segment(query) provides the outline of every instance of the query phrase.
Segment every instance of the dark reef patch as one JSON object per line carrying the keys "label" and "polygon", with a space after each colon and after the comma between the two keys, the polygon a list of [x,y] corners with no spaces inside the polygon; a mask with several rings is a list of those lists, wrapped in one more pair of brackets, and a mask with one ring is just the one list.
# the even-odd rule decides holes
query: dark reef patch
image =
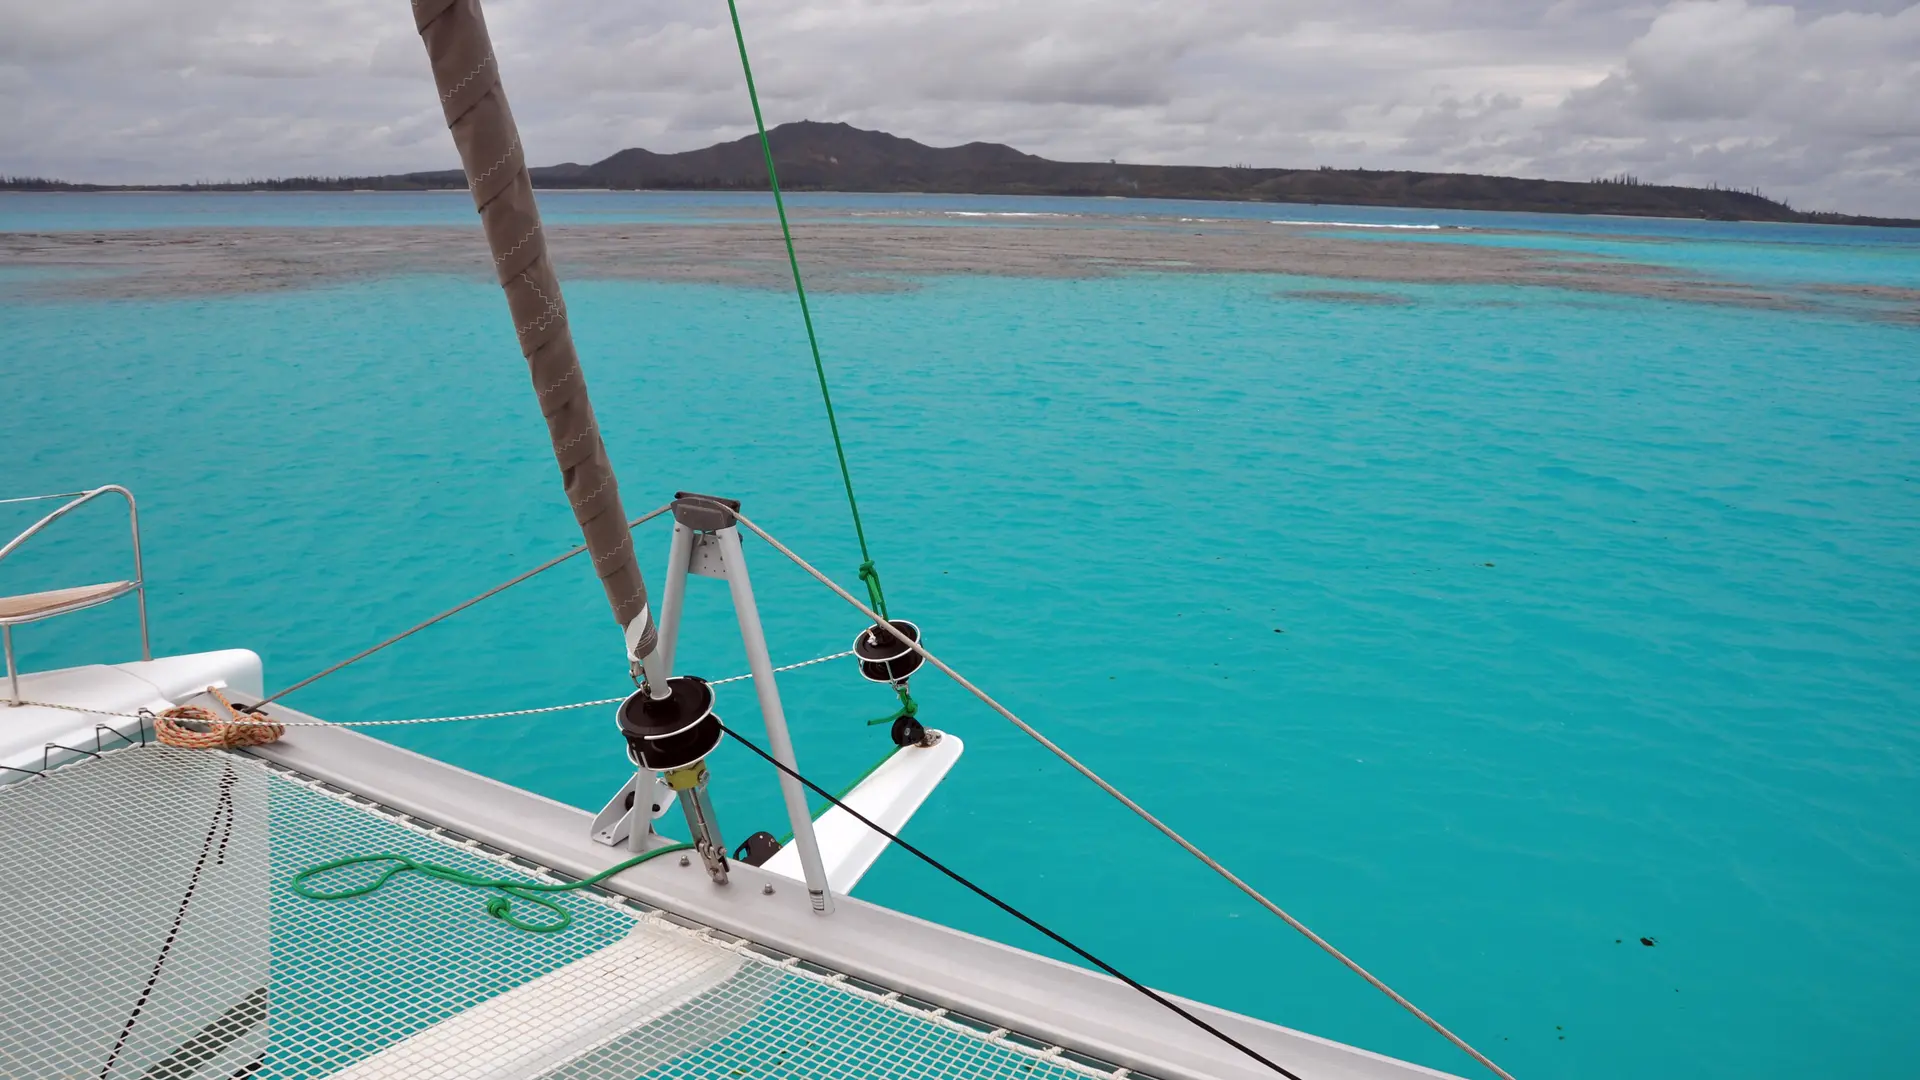
{"label": "dark reef patch", "polygon": [[1411,298],[1397,294],[1351,290],[1285,290],[1276,294],[1277,298],[1338,304],[1397,307],[1410,306],[1415,303]]}
{"label": "dark reef patch", "polygon": [[[920,213],[870,214],[857,224],[835,215],[801,215],[795,229],[811,291],[902,292],[928,280],[960,274],[1062,279],[1151,274],[1263,274],[1304,279],[1300,289],[1279,289],[1276,298],[1361,305],[1400,305],[1414,301],[1386,290],[1326,288],[1325,282],[1542,287],[1599,297],[1609,295],[1776,310],[1817,311],[1906,324],[1920,319],[1916,290],[1837,285],[1759,286],[1675,268],[1603,257],[1569,263],[1560,253],[1516,247],[1342,237],[1243,220],[1196,223],[1140,215],[1062,225],[1015,224],[957,227]],[[10,271],[0,300],[166,298],[263,292],[409,274],[436,273],[491,279],[489,254],[478,228],[458,226],[225,227],[0,234],[0,263]],[[548,225],[551,250],[564,279],[587,279],[709,283],[773,289],[791,288],[784,248],[772,222],[756,214],[705,224]]]}

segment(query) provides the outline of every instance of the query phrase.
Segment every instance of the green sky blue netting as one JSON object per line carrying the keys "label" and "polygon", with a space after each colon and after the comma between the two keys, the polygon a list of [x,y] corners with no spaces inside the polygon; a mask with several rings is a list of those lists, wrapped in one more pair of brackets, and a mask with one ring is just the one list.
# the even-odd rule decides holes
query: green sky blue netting
{"label": "green sky blue netting", "polygon": [[241,756],[147,746],[119,751],[0,789],[0,947],[8,972],[0,982],[0,1074],[9,1077],[224,1078],[251,1066],[258,1077],[362,1080],[484,1075],[575,1080],[979,1077],[1040,1078],[1100,1073],[870,991],[689,929],[600,895],[559,895],[575,921],[554,935],[519,932],[486,915],[482,893],[417,877],[350,901],[314,902],[286,887],[293,872],[338,855],[386,850],[494,876],[536,877],[512,863]]}

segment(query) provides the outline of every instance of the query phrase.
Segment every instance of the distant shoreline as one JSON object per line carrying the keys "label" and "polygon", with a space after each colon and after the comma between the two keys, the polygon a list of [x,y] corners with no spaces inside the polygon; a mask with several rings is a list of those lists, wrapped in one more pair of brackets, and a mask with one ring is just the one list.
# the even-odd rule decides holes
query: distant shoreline
{"label": "distant shoreline", "polygon": [[[1499,210],[1482,207],[1466,207],[1328,202],[1279,202],[1172,196],[1083,196],[1036,194],[1010,196],[997,192],[859,191],[853,190],[805,189],[785,192],[789,195],[878,195],[939,197],[1098,198],[1122,201],[1221,203],[1267,205],[1279,210],[1289,206],[1339,207],[1379,210],[1438,210],[1468,213],[1528,213],[1546,216],[1585,217],[1635,221],[1662,221],[1784,226],[1842,226],[1872,228],[1920,228],[1920,219],[1852,218],[1845,220],[1823,220],[1829,215],[1809,215],[1807,219],[1718,219],[1668,214],[1556,210]],[[50,195],[101,196],[120,195],[466,195],[464,187],[404,188],[282,188],[194,185],[156,186],[65,185],[55,188],[0,187],[0,199],[10,195]],[[766,191],[669,188],[626,188],[555,186],[536,186],[534,191],[545,194],[679,195],[688,193],[748,196],[765,195]],[[1331,221],[1313,224],[1339,225]]]}
{"label": "distant shoreline", "polygon": [[[991,142],[941,148],[841,123],[803,121],[777,126],[768,135],[784,191],[809,193],[1096,197],[1242,203],[1496,212],[1920,228],[1920,219],[1801,211],[1752,189],[1651,184],[1627,174],[1580,181],[1373,169],[1217,167],[1054,161]],[[696,150],[666,155],[631,147],[589,165],[566,163],[529,169],[537,191],[768,192],[766,162],[756,136]],[[466,191],[466,177],[457,169],[374,176],[308,177],[185,184],[84,184],[34,177],[0,177],[0,191],[103,193]]]}
{"label": "distant shoreline", "polygon": [[[817,188],[782,188],[786,195],[865,195],[1050,198],[1098,198],[1131,201],[1218,203],[1265,205],[1279,209],[1290,206],[1354,207],[1359,209],[1422,210],[1498,213],[1524,213],[1633,220],[1705,221],[1734,224],[1809,225],[1920,229],[1920,220],[1813,212],[1782,218],[1712,217],[1686,214],[1557,208],[1469,206],[1413,203],[1280,200],[1212,197],[1201,195],[1079,195],[1044,192],[881,190]],[[0,181],[0,196],[16,194],[57,195],[184,195],[209,194],[320,195],[467,194],[464,186],[365,188],[314,186],[301,187],[236,184],[177,185],[107,185],[59,183],[46,186],[24,186]],[[588,187],[563,184],[536,184],[534,190],[541,193],[766,195],[768,189],[661,187]]]}

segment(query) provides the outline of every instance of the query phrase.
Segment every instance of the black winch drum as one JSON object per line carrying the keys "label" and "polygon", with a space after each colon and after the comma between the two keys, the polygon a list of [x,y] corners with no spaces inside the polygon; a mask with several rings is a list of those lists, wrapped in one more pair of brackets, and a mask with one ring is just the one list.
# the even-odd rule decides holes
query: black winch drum
{"label": "black winch drum", "polygon": [[691,765],[705,758],[718,744],[723,734],[718,716],[713,715],[714,690],[705,680],[692,676],[676,676],[668,680],[669,696],[656,700],[641,688],[624,700],[617,710],[616,722],[628,744],[630,760],[638,767],[663,772]]}
{"label": "black winch drum", "polygon": [[[852,648],[859,663],[861,675],[870,681],[900,685],[923,664],[925,657],[876,624],[857,636]],[[915,623],[902,619],[888,622],[916,645],[920,642],[920,630]]]}

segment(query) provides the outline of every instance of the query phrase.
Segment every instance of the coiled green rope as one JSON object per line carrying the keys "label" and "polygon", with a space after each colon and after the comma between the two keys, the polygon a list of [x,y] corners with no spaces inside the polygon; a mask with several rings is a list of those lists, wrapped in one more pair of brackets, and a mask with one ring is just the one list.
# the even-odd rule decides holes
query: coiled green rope
{"label": "coiled green rope", "polygon": [[[559,884],[547,884],[490,878],[397,854],[385,853],[350,856],[325,862],[296,873],[289,883],[293,893],[312,900],[338,900],[368,895],[381,889],[399,874],[411,873],[465,887],[491,889],[503,894],[489,898],[484,907],[488,914],[523,932],[550,933],[566,930],[573,918],[565,908],[542,895],[564,892],[592,886],[623,871],[660,856],[693,848],[692,844],[680,843],[644,852],[583,880]],[[381,862],[391,863],[369,882],[340,890],[325,890],[309,884],[312,878],[344,867]],[[537,923],[521,919],[513,913],[512,902],[516,898],[548,909],[555,916],[551,922]]]}

